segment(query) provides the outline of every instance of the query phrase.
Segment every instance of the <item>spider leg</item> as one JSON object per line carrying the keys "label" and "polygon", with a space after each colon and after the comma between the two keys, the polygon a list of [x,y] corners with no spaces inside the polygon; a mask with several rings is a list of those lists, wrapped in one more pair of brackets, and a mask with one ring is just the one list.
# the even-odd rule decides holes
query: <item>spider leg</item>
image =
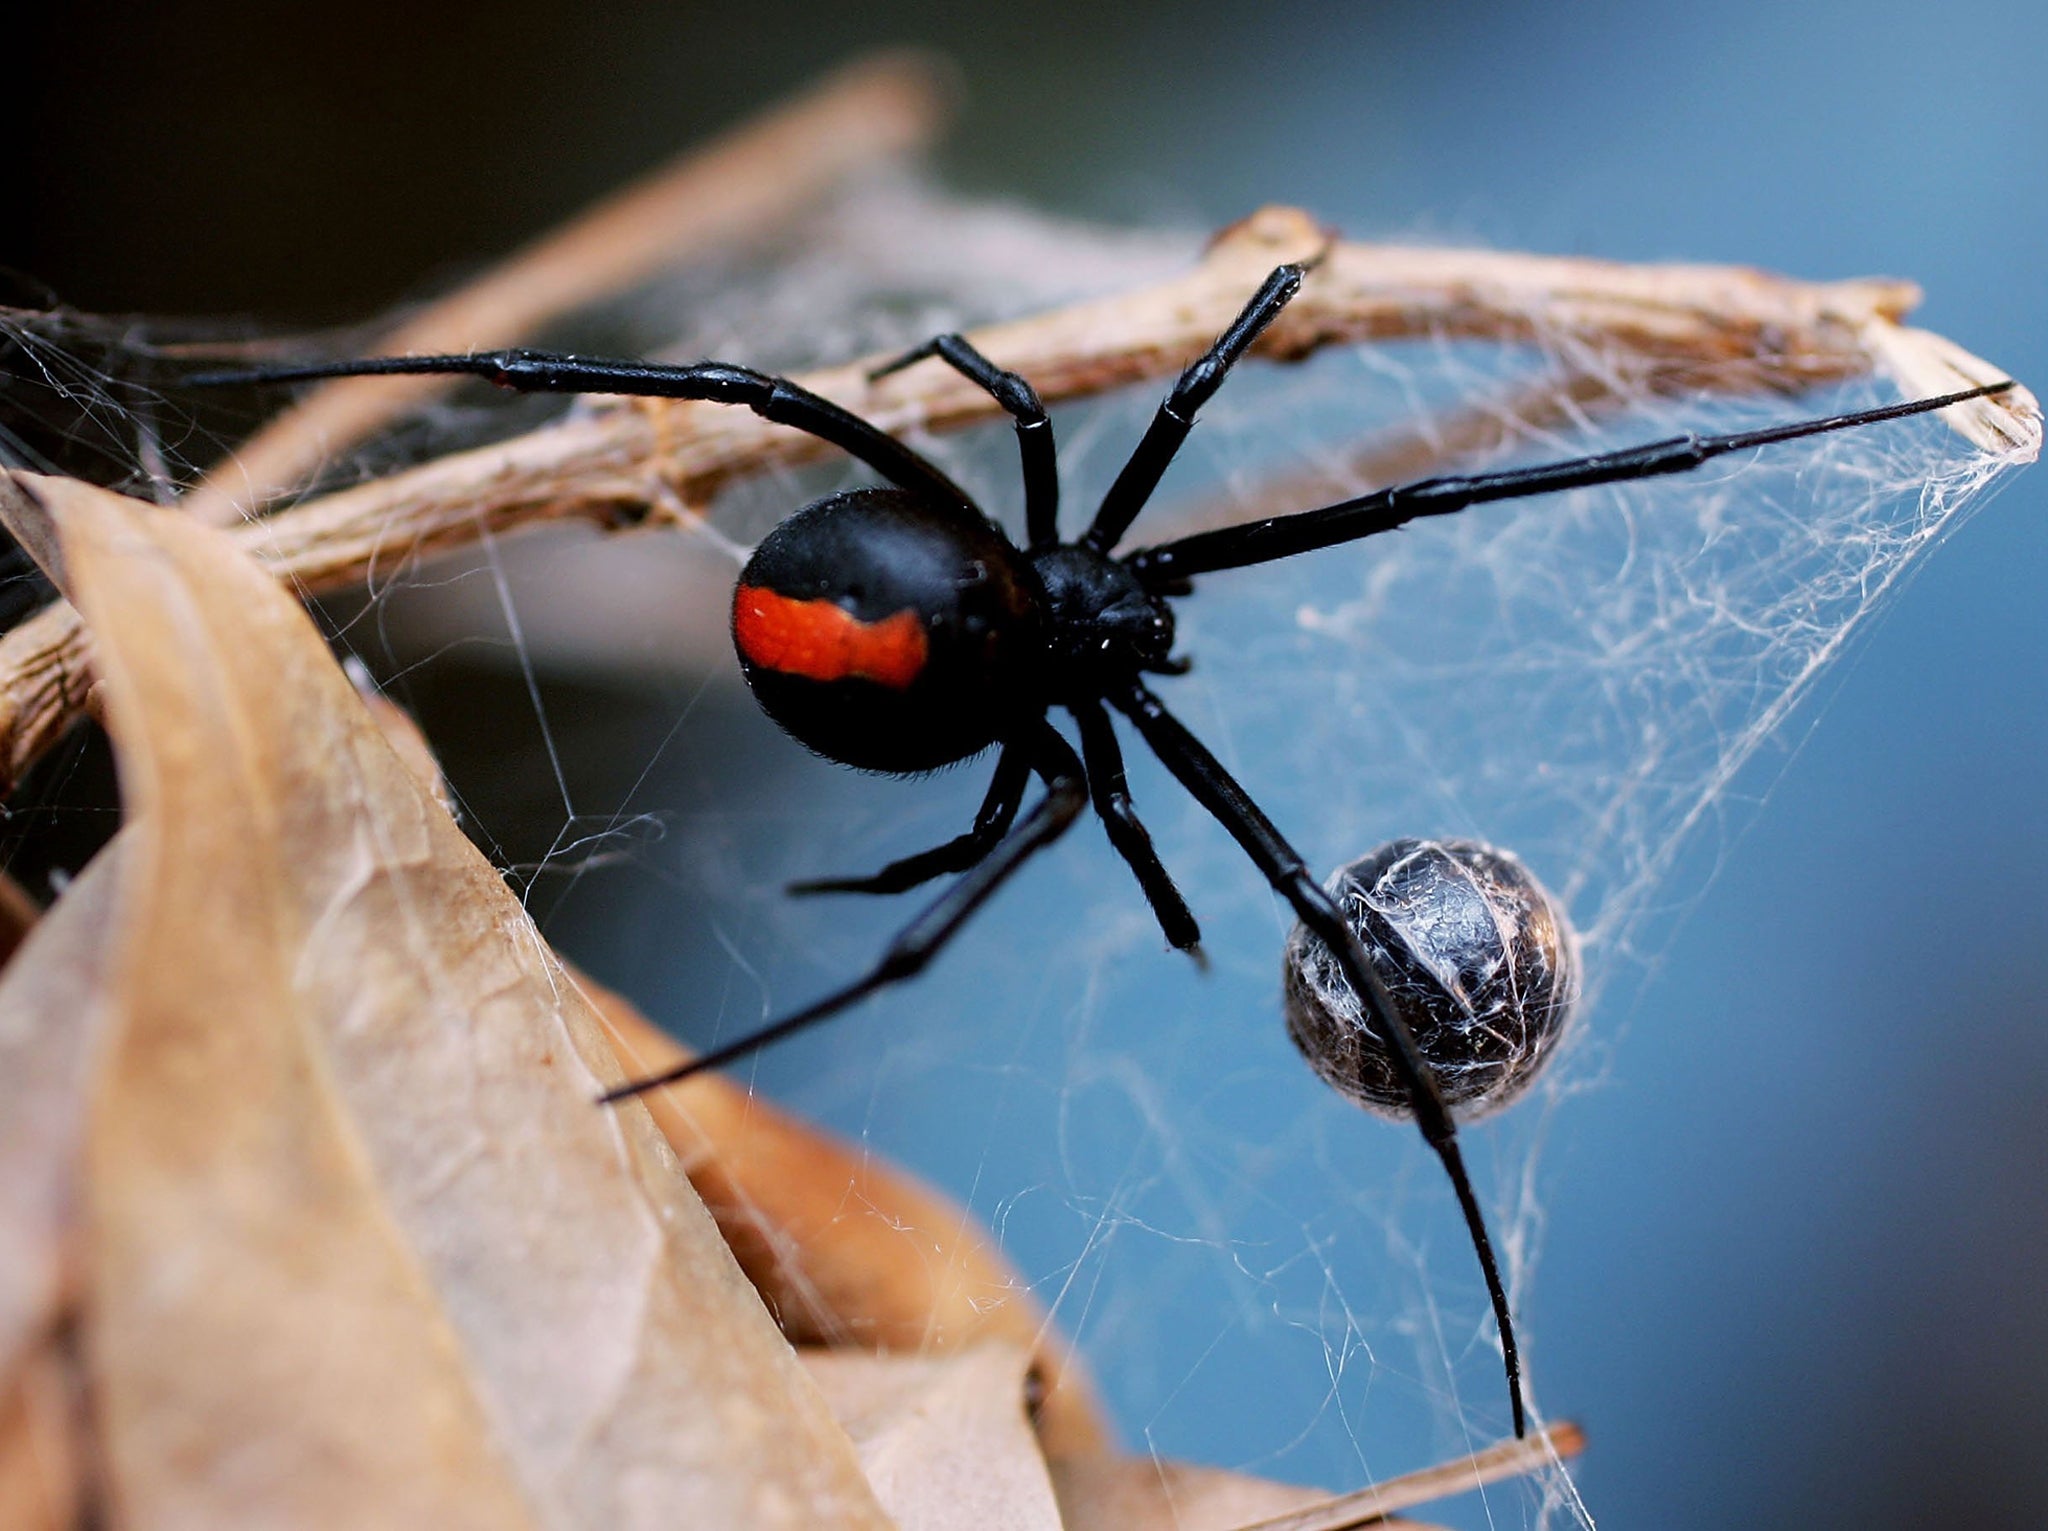
{"label": "spider leg", "polygon": [[1518,1351],[1509,1306],[1483,1215],[1472,1189],[1455,1136],[1455,1126],[1416,1043],[1362,945],[1336,905],[1258,806],[1210,753],[1141,682],[1133,679],[1109,699],[1132,720],[1154,752],[1191,794],[1227,830],[1302,921],[1334,954],[1401,1072],[1418,1127],[1442,1163],[1454,1189],[1488,1289],[1500,1334],[1516,1437],[1526,1434]]}
{"label": "spider leg", "polygon": [[1974,389],[1845,414],[1726,435],[1686,435],[1615,451],[1481,475],[1438,477],[1395,486],[1326,507],[1220,529],[1133,551],[1123,562],[1151,589],[1200,574],[1280,559],[1389,531],[1418,518],[1451,514],[1476,504],[1684,472],[1728,453],[1919,414],[2009,389],[2015,385],[2005,381]]}
{"label": "spider leg", "polygon": [[903,892],[945,873],[965,871],[987,856],[1009,829],[1018,812],[1031,769],[1029,752],[1015,745],[1006,745],[1000,754],[990,786],[970,830],[938,846],[890,863],[873,876],[808,880],[789,884],[789,894],[848,893],[893,894]]}
{"label": "spider leg", "polygon": [[795,428],[841,448],[902,488],[928,492],[955,503],[971,504],[965,493],[918,453],[840,406],[784,378],[728,363],[668,364],[583,357],[523,349],[453,355],[378,358],[203,374],[185,380],[196,386],[271,384],[350,376],[404,374],[454,374],[474,376],[515,391],[699,399],[743,406],[772,422]]}
{"label": "spider leg", "polygon": [[1049,418],[1037,392],[1022,375],[999,368],[959,334],[948,333],[938,336],[868,373],[871,381],[903,369],[922,359],[936,356],[989,393],[1014,420],[1019,445],[1024,485],[1028,545],[1034,551],[1057,543],[1058,482],[1055,442]]}
{"label": "spider leg", "polygon": [[878,990],[916,976],[958,930],[1034,853],[1058,839],[1071,825],[1087,800],[1081,761],[1049,722],[1042,720],[1029,744],[1031,768],[1046,782],[1046,794],[1015,829],[904,928],[864,976],[756,1032],[663,1073],[617,1085],[599,1098],[601,1104],[613,1103],[706,1070],[716,1068],[827,1019]]}
{"label": "spider leg", "polygon": [[1217,390],[1237,361],[1298,292],[1307,267],[1299,263],[1278,266],[1212,347],[1183,372],[1112,485],[1081,543],[1104,554],[1119,540],[1154,492],[1160,479],[1191,431],[1196,412]]}
{"label": "spider leg", "polygon": [[1087,776],[1096,811],[1103,822],[1110,841],[1132,871],[1170,946],[1199,955],[1200,928],[1185,900],[1159,858],[1149,834],[1137,816],[1129,794],[1122,756],[1106,711],[1098,701],[1072,702],[1068,707],[1079,725]]}

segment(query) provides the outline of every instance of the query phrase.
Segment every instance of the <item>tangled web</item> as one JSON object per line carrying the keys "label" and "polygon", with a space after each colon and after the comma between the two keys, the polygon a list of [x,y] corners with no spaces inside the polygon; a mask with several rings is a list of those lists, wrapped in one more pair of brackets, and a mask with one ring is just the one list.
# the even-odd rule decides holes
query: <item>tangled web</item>
{"label": "tangled web", "polygon": [[[1136,800],[1203,923],[1210,972],[1167,952],[1124,868],[1088,825],[1016,881],[924,978],[757,1065],[763,1086],[942,1183],[988,1223],[1083,1350],[1126,1431],[1160,1452],[1350,1488],[1504,1434],[1506,1404],[1485,1293],[1436,1162],[1410,1132],[1372,1121],[1304,1068],[1279,1023],[1279,958],[1290,922],[1235,847],[1133,747]],[[1484,507],[1342,549],[1204,578],[1178,611],[1193,674],[1160,690],[1322,872],[1405,835],[1477,840],[1513,850],[1570,910],[1583,949],[1585,1017],[1529,1097],[1468,1135],[1468,1150],[1518,1303],[1529,1295],[1544,1219],[1538,1150],[1570,1094],[1596,1080],[1627,999],[1697,888],[1671,886],[1681,853],[1726,843],[1766,774],[1754,763],[1924,551],[1976,504],[2012,460],[1983,455],[1938,420],[1920,419],[1778,447],[1679,477]],[[804,758],[741,702],[715,596],[681,612],[662,571],[698,590],[780,514],[856,476],[829,464],[742,483],[714,506],[711,537],[524,539],[389,580],[338,628],[409,701],[437,666],[480,664],[634,693],[659,726],[636,734],[536,687],[513,749],[532,749],[544,850],[518,865],[558,941],[698,1044],[736,1034],[850,976],[909,914],[909,901],[786,900],[784,881],[865,870],[964,828],[986,781],[980,765],[918,783],[863,778]],[[548,342],[798,371],[1175,274],[1196,246],[1181,234],[1103,232],[885,179],[820,208],[775,246],[671,278]],[[1510,345],[1433,337],[1242,368],[1218,396],[1130,541],[1328,502],[1377,487],[1367,446],[1393,432],[1428,447],[1449,410],[1492,400],[1503,440],[1459,467],[1567,457],[1689,431],[1726,431],[1892,401],[1897,391],[1875,379],[1787,398],[1634,392],[1606,359],[1562,338]],[[1157,403],[1157,386],[1056,410],[1067,524],[1093,508]],[[1016,532],[1020,494],[1011,435],[1003,426],[916,442]],[[508,426],[464,400],[337,470],[345,474]],[[1496,1520],[1584,1517],[1563,1473],[1496,1495]],[[138,441],[131,399],[86,386],[101,445]],[[1544,1356],[1589,1338],[1528,1332],[1537,1412],[1572,1406],[1544,1392]],[[1609,383],[1598,404],[1544,380],[1589,376]],[[135,456],[128,487],[178,474]],[[474,805],[485,841],[517,834]],[[610,756],[594,787],[576,764]]]}

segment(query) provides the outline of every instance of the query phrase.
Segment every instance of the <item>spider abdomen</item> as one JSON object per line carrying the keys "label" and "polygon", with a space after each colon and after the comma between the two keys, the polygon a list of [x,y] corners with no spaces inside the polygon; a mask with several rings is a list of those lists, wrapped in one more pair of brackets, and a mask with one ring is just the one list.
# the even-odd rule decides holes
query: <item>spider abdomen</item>
{"label": "spider abdomen", "polygon": [[911,775],[972,757],[1004,736],[1018,719],[1043,712],[1044,598],[1036,575],[1001,531],[972,508],[897,489],[862,489],[820,500],[780,523],[757,548],[740,575],[734,598],[732,633],[744,673],[764,711],[797,740],[827,758],[864,769]]}

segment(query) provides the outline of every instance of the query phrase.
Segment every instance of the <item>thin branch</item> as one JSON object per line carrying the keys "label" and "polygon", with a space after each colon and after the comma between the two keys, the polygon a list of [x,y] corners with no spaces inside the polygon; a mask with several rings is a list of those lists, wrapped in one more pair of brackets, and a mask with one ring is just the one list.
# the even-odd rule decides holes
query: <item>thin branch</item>
{"label": "thin branch", "polygon": [[[1065,400],[1175,372],[1206,347],[1268,270],[1282,261],[1323,257],[1299,297],[1256,347],[1260,355],[1293,360],[1331,343],[1444,336],[1533,343],[1570,358],[1601,357],[1611,369],[1681,368],[1718,389],[1787,391],[1880,370],[1939,392],[1996,379],[1996,369],[1938,337],[1897,325],[1919,294],[1909,283],[1876,279],[1811,285],[1744,268],[1681,265],[1635,266],[1581,259],[1334,243],[1302,212],[1271,208],[1227,230],[1186,278],[975,332],[972,341],[998,363],[1028,376],[1047,400]],[[685,522],[731,479],[824,454],[815,439],[715,403],[643,401],[599,405],[513,440],[461,453],[305,503],[239,529],[244,546],[278,576],[311,593],[364,583],[379,571],[521,526],[579,519],[610,527],[650,520]],[[92,686],[89,651],[74,614],[54,606],[0,639],[0,788],[7,788],[75,718]],[[994,401],[948,368],[927,363],[870,383],[865,361],[807,374],[799,381],[891,431],[954,429],[991,417]],[[2031,394],[2019,388],[1944,413],[1958,430],[1987,449],[2029,454],[2039,450],[2040,414]]]}
{"label": "thin branch", "polygon": [[[892,52],[861,61],[705,147],[693,149],[606,199],[392,330],[376,344],[386,355],[494,349],[521,342],[554,318],[623,290],[665,267],[757,234],[810,205],[824,189],[851,173],[931,142],[944,115],[938,68],[922,54]],[[214,524],[234,524],[255,508],[303,486],[323,464],[453,385],[452,378],[349,378],[314,389],[218,465],[182,502],[189,513]]]}
{"label": "thin branch", "polygon": [[1511,1477],[1520,1476],[1580,1453],[1586,1442],[1581,1428],[1568,1422],[1546,1427],[1525,1439],[1504,1441],[1458,1460],[1393,1479],[1385,1483],[1244,1527],[1240,1531],[1347,1531],[1379,1524],[1400,1512]]}

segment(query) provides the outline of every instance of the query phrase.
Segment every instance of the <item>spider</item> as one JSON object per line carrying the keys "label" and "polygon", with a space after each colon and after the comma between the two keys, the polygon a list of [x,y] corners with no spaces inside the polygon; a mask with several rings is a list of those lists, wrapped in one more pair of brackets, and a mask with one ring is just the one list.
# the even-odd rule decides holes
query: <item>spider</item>
{"label": "spider", "polygon": [[[613,1103],[731,1061],[809,1027],[918,972],[1014,873],[1068,830],[1090,801],[1172,947],[1198,953],[1200,927],[1134,810],[1110,710],[1121,714],[1172,775],[1231,835],[1330,958],[1370,1029],[1380,1103],[1411,1117],[1448,1174],[1484,1278],[1499,1332],[1516,1436],[1527,1430],[1520,1364],[1508,1301],[1438,1071],[1470,1061],[1446,1054],[1445,1027],[1427,1027],[1435,1061],[1418,1041],[1417,1013],[1391,991],[1443,985],[1394,939],[1373,941],[1382,969],[1343,910],[1245,790],[1166,706],[1145,677],[1185,674],[1190,661],[1174,656],[1174,599],[1191,594],[1194,577],[1297,556],[1487,502],[1682,472],[1723,454],[1928,411],[2012,387],[2008,382],[1879,408],[1720,436],[1689,435],[1550,464],[1403,484],[1323,507],[1117,552],[1210,397],[1303,285],[1308,264],[1280,264],[1210,348],[1181,374],[1083,532],[1061,540],[1054,431],[1036,390],[956,334],[941,335],[872,371],[875,379],[928,360],[947,364],[989,394],[1013,420],[1021,458],[1026,536],[1021,549],[924,456],[842,407],[783,378],[716,361],[673,365],[521,350],[292,365],[190,379],[203,384],[279,383],[368,374],[466,374],[515,390],[699,399],[739,405],[843,449],[889,482],[821,498],[786,518],[757,546],[738,577],[730,625],[743,672],[762,708],[792,737],[829,760],[866,770],[914,777],[998,749],[990,786],[970,829],[867,876],[797,883],[792,892],[900,893],[951,872],[959,878],[912,919],[865,974],[757,1031],[669,1071],[616,1086],[601,1098]],[[1054,708],[1073,717],[1080,751],[1049,720]],[[1033,776],[1045,790],[1028,812],[1022,805]]]}

